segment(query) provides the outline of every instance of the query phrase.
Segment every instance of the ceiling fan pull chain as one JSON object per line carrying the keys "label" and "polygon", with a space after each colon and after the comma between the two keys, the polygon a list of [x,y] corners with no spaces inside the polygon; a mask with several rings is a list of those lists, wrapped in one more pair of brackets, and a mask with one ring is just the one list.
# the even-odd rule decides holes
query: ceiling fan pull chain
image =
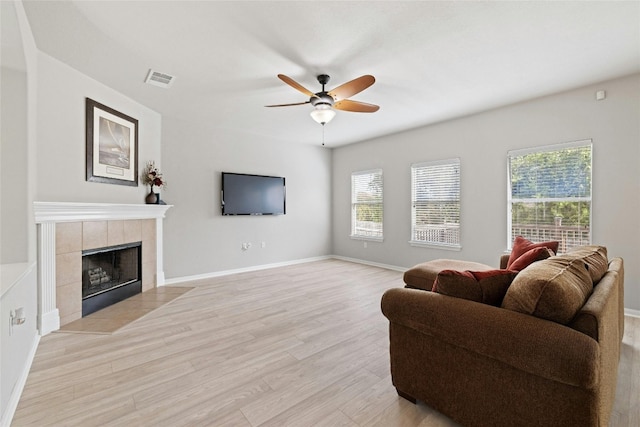
{"label": "ceiling fan pull chain", "polygon": [[325,137],[324,133],[325,127],[323,122],[322,127],[322,146],[325,146]]}

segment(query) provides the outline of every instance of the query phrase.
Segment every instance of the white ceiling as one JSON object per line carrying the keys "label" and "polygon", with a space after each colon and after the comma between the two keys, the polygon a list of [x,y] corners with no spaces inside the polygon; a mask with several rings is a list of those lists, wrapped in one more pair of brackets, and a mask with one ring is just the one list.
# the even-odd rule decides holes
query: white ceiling
{"label": "white ceiling", "polygon": [[[276,76],[282,72],[314,92],[321,90],[315,76],[324,73],[331,75],[327,90],[366,73],[376,76],[376,84],[350,99],[381,105],[379,112],[369,114],[338,111],[335,119],[324,128],[327,146],[338,146],[433,123],[625,75],[640,71],[640,2],[541,2],[299,1],[226,1],[23,1],[39,49],[166,116],[197,122],[207,122],[230,134],[243,133],[266,140],[320,144],[323,129],[309,117],[311,105],[266,109],[264,105],[308,101],[306,96],[281,82]],[[143,83],[149,68],[176,76],[172,89],[165,89]]]}

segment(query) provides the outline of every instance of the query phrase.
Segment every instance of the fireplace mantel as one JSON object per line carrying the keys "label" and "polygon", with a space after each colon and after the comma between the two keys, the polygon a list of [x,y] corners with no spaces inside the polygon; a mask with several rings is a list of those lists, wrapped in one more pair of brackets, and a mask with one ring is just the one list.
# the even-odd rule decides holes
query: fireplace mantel
{"label": "fireplace mantel", "polygon": [[39,289],[38,324],[41,335],[45,335],[60,328],[60,315],[56,301],[56,223],[69,222],[136,220],[155,220],[156,228],[156,286],[164,286],[162,238],[162,221],[167,211],[172,205],[134,204],[83,203],[67,202],[34,202],[34,215],[38,230],[38,285]]}
{"label": "fireplace mantel", "polygon": [[166,211],[173,205],[137,204],[117,204],[95,203],[50,202],[34,202],[34,211],[36,223],[82,221],[111,220],[164,218]]}

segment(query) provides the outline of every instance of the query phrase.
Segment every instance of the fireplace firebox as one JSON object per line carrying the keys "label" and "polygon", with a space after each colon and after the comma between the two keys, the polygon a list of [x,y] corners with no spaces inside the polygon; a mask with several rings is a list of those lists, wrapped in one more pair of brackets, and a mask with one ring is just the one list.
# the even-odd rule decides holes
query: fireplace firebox
{"label": "fireplace firebox", "polygon": [[101,309],[142,292],[141,261],[142,246],[140,242],[126,244],[82,251],[82,317],[86,316]]}

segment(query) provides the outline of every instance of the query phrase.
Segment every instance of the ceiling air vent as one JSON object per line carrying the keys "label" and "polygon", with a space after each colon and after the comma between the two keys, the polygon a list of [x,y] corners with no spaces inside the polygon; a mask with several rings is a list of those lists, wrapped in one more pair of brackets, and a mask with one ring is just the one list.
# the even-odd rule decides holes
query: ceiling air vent
{"label": "ceiling air vent", "polygon": [[169,88],[174,83],[175,77],[165,73],[163,73],[150,69],[145,80],[145,83],[165,88]]}

